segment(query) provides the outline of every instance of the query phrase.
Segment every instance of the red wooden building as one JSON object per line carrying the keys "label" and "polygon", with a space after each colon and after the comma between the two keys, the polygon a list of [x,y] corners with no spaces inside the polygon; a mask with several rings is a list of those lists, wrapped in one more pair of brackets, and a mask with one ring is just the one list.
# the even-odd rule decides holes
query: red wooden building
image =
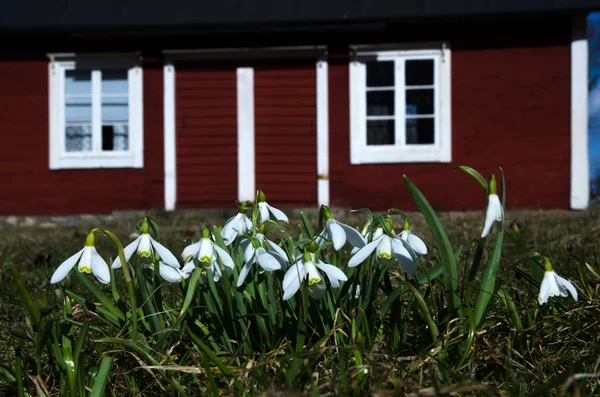
{"label": "red wooden building", "polygon": [[589,195],[587,148],[587,43],[585,35],[585,15],[600,5],[598,0],[414,1],[376,0],[367,1],[327,0],[240,2],[157,1],[4,1],[0,6],[0,129],[3,139],[0,161],[0,214],[52,214],[105,213],[117,210],[200,208],[232,208],[234,200],[253,199],[256,188],[264,190],[270,203],[279,207],[309,207],[324,204],[343,208],[415,209],[401,178],[407,173],[438,210],[480,209],[486,204],[479,188],[468,175],[452,172],[456,165],[467,164],[487,175],[502,166],[507,177],[508,208],[587,208]]}

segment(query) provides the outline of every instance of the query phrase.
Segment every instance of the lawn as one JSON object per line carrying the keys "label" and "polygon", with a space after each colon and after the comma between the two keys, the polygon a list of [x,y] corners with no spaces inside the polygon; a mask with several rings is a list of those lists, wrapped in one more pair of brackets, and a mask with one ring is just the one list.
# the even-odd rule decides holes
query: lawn
{"label": "lawn", "polygon": [[[64,260],[82,248],[88,234],[96,226],[111,231],[126,245],[133,240],[139,217],[124,214],[116,218],[97,218],[64,224],[0,227],[0,251],[3,255],[0,282],[2,361],[0,368],[0,395],[16,395],[19,388],[33,395],[207,395],[269,395],[295,393],[318,395],[406,395],[415,396],[456,395],[598,395],[600,384],[595,374],[600,358],[598,331],[600,318],[598,246],[600,230],[600,211],[507,211],[502,245],[495,248],[500,235],[495,229],[486,240],[477,268],[471,273],[484,220],[483,203],[481,212],[438,213],[456,261],[455,304],[446,271],[449,258],[423,215],[409,212],[411,231],[425,242],[429,252],[417,261],[417,274],[411,277],[397,264],[381,266],[371,257],[357,268],[347,268],[352,246],[348,243],[339,253],[330,247],[316,253],[344,271],[349,279],[336,289],[328,279],[326,296],[317,300],[308,296],[313,292],[306,284],[291,300],[282,300],[284,270],[251,273],[243,286],[235,287],[245,255],[237,249],[229,250],[236,266],[233,271],[221,266],[223,277],[214,282],[213,272],[199,267],[182,283],[167,283],[148,269],[138,272],[141,261],[131,266],[134,299],[139,310],[134,313],[124,274],[116,269],[108,286],[73,270],[65,280],[50,286],[50,276]],[[197,213],[149,214],[160,230],[160,242],[179,258],[191,239],[202,236],[203,226],[222,226],[228,217]],[[532,251],[548,258],[558,274],[574,282],[580,299],[557,297],[540,306],[537,299],[543,271]],[[294,241],[310,238],[310,229],[296,213],[285,227]],[[334,219],[361,230],[367,219],[366,214],[337,211]],[[108,237],[96,236],[96,249],[110,264],[117,252]],[[485,310],[479,307],[485,292],[481,281],[489,279],[490,265],[496,260],[497,270]],[[13,264],[36,307],[28,310],[10,268]],[[273,230],[266,235],[276,243],[286,239],[283,231]],[[308,215],[312,227],[318,232],[317,212]],[[394,216],[396,232],[402,232],[402,216]]]}

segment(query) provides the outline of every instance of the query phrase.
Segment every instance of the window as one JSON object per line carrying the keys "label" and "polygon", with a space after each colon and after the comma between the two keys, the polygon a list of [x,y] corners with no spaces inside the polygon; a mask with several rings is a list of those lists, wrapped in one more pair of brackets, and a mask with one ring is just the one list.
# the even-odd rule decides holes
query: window
{"label": "window", "polygon": [[427,162],[451,162],[450,93],[450,54],[447,48],[411,50],[358,51],[350,63],[351,164],[378,163]]}
{"label": "window", "polygon": [[143,147],[142,68],[137,65],[137,60],[134,56],[118,58],[63,57],[52,55],[49,69],[50,77],[50,169],[97,168],[143,168]]}

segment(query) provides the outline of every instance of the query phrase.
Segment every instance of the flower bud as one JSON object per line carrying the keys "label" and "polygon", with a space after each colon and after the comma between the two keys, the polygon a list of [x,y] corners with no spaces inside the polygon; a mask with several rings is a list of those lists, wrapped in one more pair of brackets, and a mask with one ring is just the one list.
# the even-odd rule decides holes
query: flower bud
{"label": "flower bud", "polygon": [[306,251],[304,251],[303,256],[303,261],[304,263],[311,262],[312,260],[312,256],[311,258],[310,252]]}
{"label": "flower bud", "polygon": [[90,246],[88,247],[95,246],[95,234],[92,232],[91,234],[90,232],[86,238],[85,242],[85,246]]}
{"label": "flower bud", "polygon": [[488,182],[488,193],[491,194],[497,194],[497,188],[495,176],[492,174]]}
{"label": "flower bud", "polygon": [[202,230],[202,238],[210,238],[210,231],[208,227],[207,226],[203,226],[205,227]]}
{"label": "flower bud", "polygon": [[543,260],[543,265],[546,272],[551,272],[553,271],[553,267],[552,267],[551,263],[547,257],[543,257],[542,262]]}
{"label": "flower bud", "polygon": [[408,231],[410,230],[410,223],[408,219],[405,219],[403,227],[403,230]]}
{"label": "flower bud", "polygon": [[329,207],[325,206],[326,205],[321,205],[321,210],[326,220],[333,219],[334,219],[334,217]]}
{"label": "flower bud", "polygon": [[145,217],[143,221],[142,220],[141,229],[141,233],[146,234],[150,233],[149,232],[149,226],[148,217]]}
{"label": "flower bud", "polygon": [[257,197],[257,202],[266,202],[266,197],[263,191],[262,190],[258,190]]}

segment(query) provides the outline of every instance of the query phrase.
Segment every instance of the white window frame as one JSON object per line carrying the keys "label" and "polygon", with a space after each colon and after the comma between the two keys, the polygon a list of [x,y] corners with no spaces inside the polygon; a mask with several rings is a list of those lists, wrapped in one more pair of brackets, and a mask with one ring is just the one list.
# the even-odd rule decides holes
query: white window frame
{"label": "white window frame", "polygon": [[[358,49],[350,60],[350,138],[351,164],[396,163],[436,162],[446,163],[451,162],[451,147],[452,143],[451,128],[451,91],[450,49],[445,43],[432,48],[399,50],[387,48],[383,50]],[[434,129],[434,144],[405,144],[405,109],[404,60],[434,59],[435,110]],[[395,61],[395,131],[396,141],[394,145],[367,145],[366,84],[366,68],[365,63],[361,61],[367,58],[384,61],[391,60]]]}
{"label": "white window frame", "polygon": [[[139,58],[136,54],[126,55],[85,56],[50,54],[49,70],[49,139],[50,143],[49,166],[51,170],[66,169],[124,168],[143,168],[143,70],[139,63]],[[101,151],[101,104],[93,101],[92,110],[92,150],[83,152],[67,152],[65,144],[65,71],[78,68],[92,69],[92,98],[100,98],[101,92],[100,75],[98,71],[113,68],[128,68],[128,108],[129,114],[128,127],[129,139],[127,151]]]}

